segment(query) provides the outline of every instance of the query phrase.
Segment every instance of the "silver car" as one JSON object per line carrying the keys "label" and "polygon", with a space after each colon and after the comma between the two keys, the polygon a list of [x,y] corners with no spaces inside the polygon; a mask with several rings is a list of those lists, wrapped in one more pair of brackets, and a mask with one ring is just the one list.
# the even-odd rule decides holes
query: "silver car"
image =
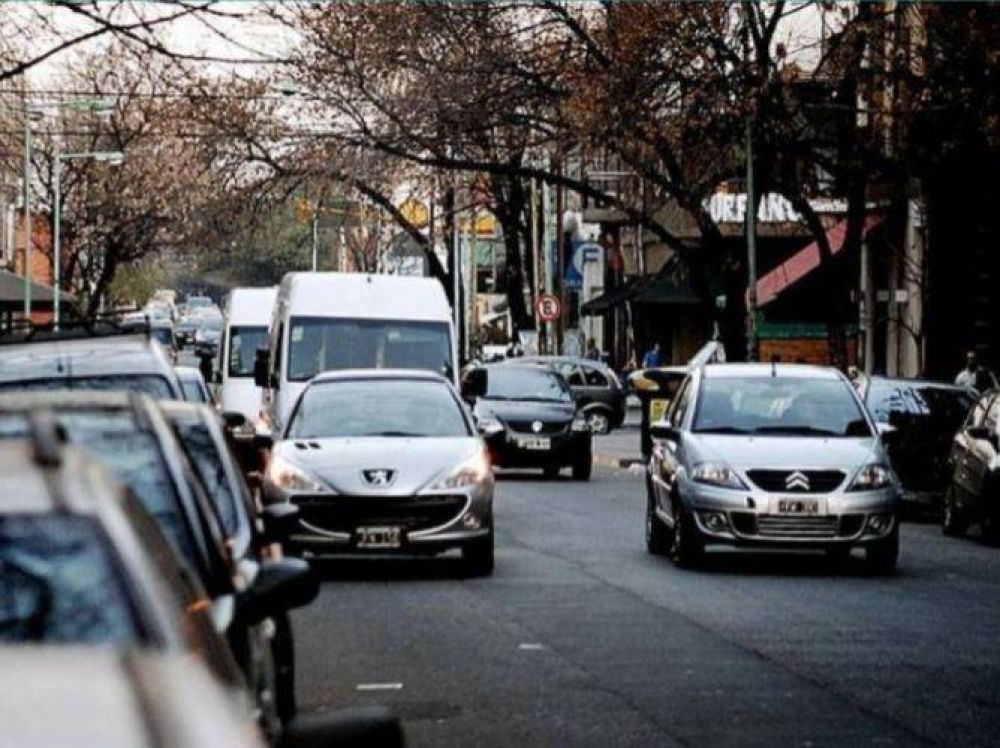
{"label": "silver car", "polygon": [[833,555],[847,555],[855,545],[865,548],[867,565],[873,573],[891,574],[895,571],[898,553],[897,505],[901,491],[883,448],[879,426],[871,419],[848,380],[836,370],[803,365],[775,364],[719,364],[696,369],[684,380],[664,419],[652,425],[653,448],[647,471],[646,541],[650,553],[670,555],[681,566],[696,566],[708,544],[824,549]]}
{"label": "silver car", "polygon": [[300,508],[300,530],[289,539],[290,550],[314,554],[384,552],[427,554],[460,547],[470,574],[490,575],[495,560],[492,506],[494,482],[487,449],[453,385],[434,372],[381,370],[351,370],[324,373],[311,380],[299,399],[279,439],[273,447],[263,485],[265,502],[292,502]]}

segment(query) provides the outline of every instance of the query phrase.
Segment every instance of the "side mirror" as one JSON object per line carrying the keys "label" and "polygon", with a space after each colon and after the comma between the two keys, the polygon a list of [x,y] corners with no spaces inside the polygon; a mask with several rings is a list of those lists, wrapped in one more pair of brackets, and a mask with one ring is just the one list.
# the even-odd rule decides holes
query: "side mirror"
{"label": "side mirror", "polygon": [[221,414],[224,425],[227,430],[234,431],[239,430],[245,427],[247,423],[247,419],[243,413],[236,411],[226,411]]}
{"label": "side mirror", "polygon": [[876,430],[879,436],[886,440],[891,440],[898,432],[898,428],[886,422],[876,422]]}
{"label": "side mirror", "polygon": [[252,442],[253,449],[256,451],[265,450],[271,450],[274,443],[274,438],[272,434],[266,433],[255,433]]}
{"label": "side mirror", "polygon": [[462,398],[468,402],[471,402],[480,397],[485,396],[488,388],[488,371],[484,368],[476,368],[467,372],[462,381],[461,392]]}
{"label": "side mirror", "polygon": [[265,544],[276,543],[282,543],[288,539],[297,528],[300,512],[298,507],[289,503],[279,503],[265,506],[261,513],[261,517],[263,525],[263,540]]}
{"label": "side mirror", "polygon": [[663,419],[650,425],[650,434],[653,439],[665,441],[680,442],[680,431],[671,424],[669,420]]}
{"label": "side mirror", "polygon": [[317,579],[308,563],[302,559],[288,557],[277,560],[268,560],[261,563],[258,573],[252,584],[239,594],[237,602],[239,616],[251,623],[256,623],[270,616],[309,604],[318,596],[319,586]]}
{"label": "side mirror", "polygon": [[489,438],[504,431],[503,425],[493,419],[481,421],[477,419],[476,424],[478,433],[484,437]]}
{"label": "side mirror", "polygon": [[400,720],[384,707],[369,706],[344,709],[329,713],[295,717],[282,733],[278,748],[330,748],[334,746],[341,748],[370,748],[375,745],[381,748],[404,748],[406,740]]}
{"label": "side mirror", "polygon": [[271,385],[270,370],[270,349],[260,348],[256,351],[254,363],[254,381],[256,385],[261,388],[267,388]]}
{"label": "side mirror", "polygon": [[223,377],[222,376],[222,371],[216,370],[213,375],[211,382],[212,384],[221,385]]}

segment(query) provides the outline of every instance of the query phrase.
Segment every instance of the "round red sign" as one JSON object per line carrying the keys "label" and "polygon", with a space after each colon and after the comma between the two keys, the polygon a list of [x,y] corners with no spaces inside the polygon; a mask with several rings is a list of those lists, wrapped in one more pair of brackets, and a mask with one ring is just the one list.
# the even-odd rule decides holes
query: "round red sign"
{"label": "round red sign", "polygon": [[540,320],[544,322],[551,322],[556,320],[560,317],[561,311],[561,305],[560,301],[556,296],[549,294],[543,294],[538,297],[535,306],[537,314]]}

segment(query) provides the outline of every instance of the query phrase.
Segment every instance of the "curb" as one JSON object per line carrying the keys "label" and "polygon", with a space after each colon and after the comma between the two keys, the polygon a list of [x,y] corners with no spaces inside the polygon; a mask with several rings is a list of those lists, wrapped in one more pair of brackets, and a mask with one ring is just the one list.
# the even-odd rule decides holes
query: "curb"
{"label": "curb", "polygon": [[620,457],[607,454],[595,453],[593,456],[593,465],[614,469],[630,469],[636,466],[640,467],[644,467],[644,461],[640,458],[624,457]]}

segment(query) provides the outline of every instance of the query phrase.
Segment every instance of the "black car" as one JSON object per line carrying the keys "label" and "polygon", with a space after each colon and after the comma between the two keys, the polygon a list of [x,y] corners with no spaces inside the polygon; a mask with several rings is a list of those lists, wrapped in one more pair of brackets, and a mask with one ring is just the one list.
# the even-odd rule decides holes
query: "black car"
{"label": "black car", "polygon": [[971,523],[980,523],[984,539],[991,542],[1000,541],[1000,495],[996,492],[1000,484],[1000,392],[993,390],[981,396],[971,411],[966,422],[953,441],[950,457],[952,476],[945,495],[942,528],[946,535],[963,536]]}
{"label": "black car", "polygon": [[598,434],[605,434],[622,425],[626,414],[626,393],[614,372],[605,364],[597,361],[576,357],[542,356],[515,359],[518,364],[523,362],[538,363],[550,366],[558,371],[568,383],[593,433]]}
{"label": "black car", "polygon": [[925,508],[939,508],[951,478],[949,458],[953,438],[962,425],[975,399],[975,393],[965,387],[929,381],[872,377],[861,382],[860,394],[875,421],[894,427],[894,432],[887,435],[886,443],[892,467],[902,485],[904,503]]}
{"label": "black car", "polygon": [[592,431],[565,378],[553,369],[532,364],[490,364],[467,371],[463,379],[463,396],[470,404],[479,429],[488,444],[492,464],[498,467],[518,467],[541,468],[547,477],[556,477],[562,467],[571,467],[574,480],[589,480],[592,468]]}

